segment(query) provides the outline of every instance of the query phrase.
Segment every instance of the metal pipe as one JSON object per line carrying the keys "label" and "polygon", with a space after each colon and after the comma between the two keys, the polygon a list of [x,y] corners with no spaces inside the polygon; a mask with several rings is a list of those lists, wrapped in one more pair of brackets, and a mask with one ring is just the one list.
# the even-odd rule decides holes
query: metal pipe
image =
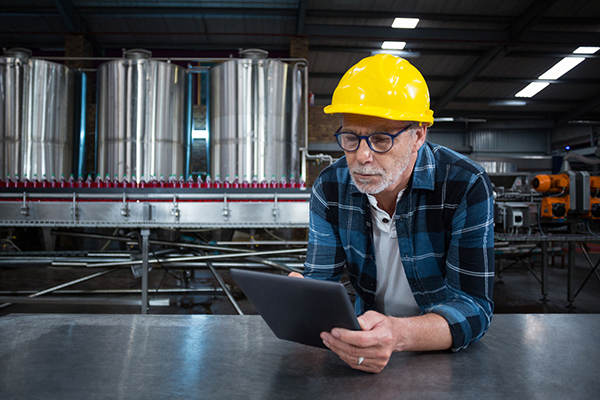
{"label": "metal pipe", "polygon": [[[308,151],[308,118],[309,96],[308,68],[308,61],[303,64],[304,74],[304,101],[305,105],[304,126],[304,149],[302,149],[303,156],[306,156]],[[306,164],[307,158],[302,156],[302,171],[301,175],[305,182],[308,181],[307,170],[307,166]]]}
{"label": "metal pipe", "polygon": [[324,159],[328,160],[331,165],[334,161],[334,158],[330,155],[321,153],[316,155],[312,155],[308,154],[308,149],[305,154],[306,159],[309,160],[317,160]]}
{"label": "metal pipe", "polygon": [[148,308],[148,278],[149,266],[148,262],[149,254],[149,246],[148,241],[150,233],[150,229],[141,229],[142,243],[142,261],[141,259],[142,267],[142,288],[141,299],[142,313],[143,315],[147,314]]}
{"label": "metal pipe", "polygon": [[293,272],[303,273],[302,272],[302,271],[282,264],[269,260],[263,259],[259,257],[248,257],[249,260],[258,262],[270,267],[281,270],[288,273]]}
{"label": "metal pipe", "polygon": [[208,267],[215,278],[223,290],[236,311],[239,315],[244,315],[244,314],[240,308],[230,292],[227,288],[225,283],[221,277],[210,263],[207,263]]}
{"label": "metal pipe", "polygon": [[[171,242],[154,240],[149,239],[148,242],[151,245],[159,245],[199,249],[208,250],[213,250],[235,252],[245,252],[252,253],[252,250],[237,249],[208,245],[202,245],[186,243]],[[116,241],[129,242],[133,239],[129,237],[120,237],[105,235],[83,233],[59,231],[57,230],[52,230],[50,234],[56,235],[97,239]]]}
{"label": "metal pipe", "polygon": [[[113,268],[111,269],[92,274],[60,285],[40,291],[26,297],[31,298],[40,296],[57,290],[66,287],[98,277],[109,273],[118,270],[118,268]],[[0,304],[0,309],[11,305],[13,303],[7,302],[9,303]]]}
{"label": "metal pipe", "polygon": [[[38,303],[53,304],[70,304],[74,303],[84,305],[105,305],[128,306],[140,306],[143,302],[139,299],[120,299],[98,298],[86,298],[80,297],[76,298],[70,297],[54,297],[36,298],[12,296],[0,296],[0,301],[6,301],[6,304],[21,303],[34,304]],[[154,306],[170,306],[169,299],[153,299],[149,302]]]}
{"label": "metal pipe", "polygon": [[[276,267],[268,262],[272,260],[261,259],[266,262],[245,263],[227,262],[215,262],[211,264],[217,269],[243,268],[252,269],[265,269],[268,267]],[[204,262],[188,262],[190,263],[182,262],[171,262],[169,267],[173,269],[202,269],[207,268],[207,264]],[[56,261],[54,262],[50,261],[54,267],[79,267],[88,268],[88,263],[81,261],[82,262],[76,261],[71,262],[69,261]],[[285,266],[292,270],[296,271],[304,265],[301,263],[287,263]],[[128,259],[122,261],[130,261]],[[281,269],[288,272],[286,269]],[[252,260],[252,257],[248,258]],[[283,265],[285,264],[278,264]]]}
{"label": "metal pipe", "polygon": [[270,245],[291,246],[307,246],[308,242],[306,241],[216,241],[217,245],[248,245],[248,246],[253,245]]}
{"label": "metal pipe", "polygon": [[[238,258],[249,257],[249,253],[233,253],[235,254],[195,256],[185,257],[176,257],[168,259],[155,259],[147,261],[149,264],[153,264],[160,263],[158,264],[186,261],[191,261],[212,260],[217,259]],[[122,267],[142,264],[142,260],[132,260],[134,261],[105,263],[88,263],[87,266],[95,268],[100,267]],[[285,249],[287,250],[265,251],[251,253],[250,257],[255,256],[285,254],[304,252],[308,249]]]}
{"label": "metal pipe", "polygon": [[81,104],[80,116],[79,120],[78,145],[79,149],[74,158],[76,161],[74,171],[75,176],[83,175],[85,163],[85,153],[86,145],[85,140],[86,134],[87,92],[87,77],[85,73],[80,74],[80,84],[81,86],[79,95]]}
{"label": "metal pipe", "polygon": [[[148,294],[168,294],[191,293],[201,293],[220,294],[224,291],[220,288],[165,288],[161,289],[149,289]],[[53,293],[60,294],[139,294],[143,291],[140,289],[103,289],[81,290],[58,290]],[[4,296],[15,295],[26,295],[36,293],[35,291],[27,290],[22,290],[20,291],[0,291],[0,295]]]}

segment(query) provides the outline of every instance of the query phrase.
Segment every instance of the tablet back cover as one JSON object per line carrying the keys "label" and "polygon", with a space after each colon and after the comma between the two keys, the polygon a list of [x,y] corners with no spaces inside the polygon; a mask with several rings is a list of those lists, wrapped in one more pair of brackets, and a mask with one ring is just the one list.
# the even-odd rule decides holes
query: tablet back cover
{"label": "tablet back cover", "polygon": [[355,330],[361,330],[345,287],[340,283],[308,279],[303,279],[274,274],[235,269],[231,269],[230,274],[274,333],[278,338],[317,347],[325,348],[319,333],[326,331],[330,332],[333,328],[337,327]]}

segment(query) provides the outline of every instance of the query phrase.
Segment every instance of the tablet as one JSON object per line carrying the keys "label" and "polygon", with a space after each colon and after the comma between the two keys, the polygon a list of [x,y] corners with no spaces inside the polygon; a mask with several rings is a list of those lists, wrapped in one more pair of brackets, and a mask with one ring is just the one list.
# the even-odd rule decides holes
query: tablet
{"label": "tablet", "polygon": [[232,277],[274,333],[280,339],[287,340],[315,347],[326,348],[319,334],[324,331],[330,332],[335,327],[344,328],[352,330],[361,330],[351,302],[344,286],[340,283],[310,279],[295,278],[282,275],[237,269],[229,269]]}

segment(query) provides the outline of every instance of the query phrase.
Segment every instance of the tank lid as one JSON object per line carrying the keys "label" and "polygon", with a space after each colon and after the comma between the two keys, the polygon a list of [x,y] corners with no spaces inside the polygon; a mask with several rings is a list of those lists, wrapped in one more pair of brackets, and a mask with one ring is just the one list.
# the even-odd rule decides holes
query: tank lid
{"label": "tank lid", "polygon": [[5,49],[4,51],[4,55],[5,57],[9,57],[23,59],[27,59],[31,58],[32,54],[32,51],[28,49],[22,48],[12,48],[10,49]]}
{"label": "tank lid", "polygon": [[252,49],[244,49],[239,51],[240,58],[259,59],[264,59],[268,57],[268,51],[260,49],[254,49],[250,48]]}
{"label": "tank lid", "polygon": [[129,50],[123,50],[123,57],[129,59],[150,59],[152,55],[152,52],[148,50],[142,49],[131,49]]}

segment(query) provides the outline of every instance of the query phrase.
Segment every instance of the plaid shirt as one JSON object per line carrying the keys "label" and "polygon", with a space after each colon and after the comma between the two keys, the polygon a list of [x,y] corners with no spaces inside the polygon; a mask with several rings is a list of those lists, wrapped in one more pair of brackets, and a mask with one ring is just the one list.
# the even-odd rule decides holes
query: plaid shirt
{"label": "plaid shirt", "polygon": [[[416,301],[423,313],[435,313],[444,317],[449,323],[453,341],[452,350],[457,351],[480,339],[489,328],[493,312],[494,249],[493,234],[493,196],[489,178],[481,167],[467,158],[444,147],[426,142],[419,151],[412,177],[402,198],[397,204],[395,218],[401,257],[408,281]],[[310,227],[308,248],[304,276],[316,279],[339,280],[345,270],[357,292],[356,307],[357,315],[374,308],[376,287],[376,264],[374,256],[371,211],[367,196],[359,192],[350,177],[345,156],[322,171],[313,186],[310,204]]]}

